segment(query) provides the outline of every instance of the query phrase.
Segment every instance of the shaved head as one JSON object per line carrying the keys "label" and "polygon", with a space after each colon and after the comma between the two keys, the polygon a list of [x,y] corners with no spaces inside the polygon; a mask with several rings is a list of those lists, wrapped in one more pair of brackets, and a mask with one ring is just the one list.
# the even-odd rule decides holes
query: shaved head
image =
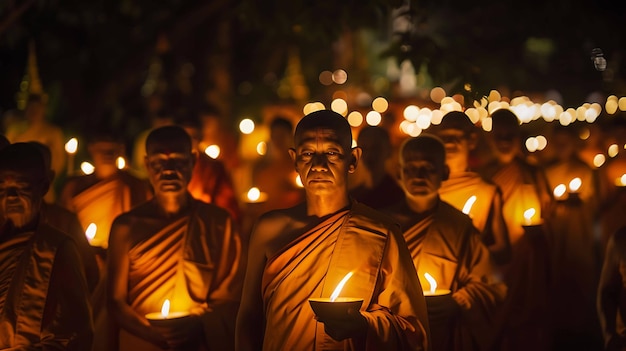
{"label": "shaved head", "polygon": [[407,139],[402,144],[400,150],[400,157],[402,161],[411,155],[418,153],[430,155],[430,158],[438,165],[445,166],[445,148],[443,142],[436,136],[429,134],[422,134],[417,137]]}
{"label": "shaved head", "polygon": [[311,113],[303,117],[299,122],[296,127],[294,138],[295,145],[298,145],[304,133],[305,132],[318,129],[329,129],[335,132],[342,146],[347,150],[351,150],[352,140],[352,132],[349,124],[343,116],[331,110],[319,110]]}
{"label": "shaved head", "polygon": [[185,129],[179,126],[171,125],[157,128],[150,132],[146,140],[146,154],[150,155],[155,147],[166,145],[175,145],[180,146],[181,149],[192,151],[192,142],[190,136]]}

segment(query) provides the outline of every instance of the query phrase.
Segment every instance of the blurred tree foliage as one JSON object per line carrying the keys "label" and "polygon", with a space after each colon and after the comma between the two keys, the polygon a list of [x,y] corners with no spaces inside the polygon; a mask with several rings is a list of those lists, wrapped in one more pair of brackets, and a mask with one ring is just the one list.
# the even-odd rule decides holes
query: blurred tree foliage
{"label": "blurred tree foliage", "polygon": [[[366,28],[388,42],[385,49],[374,53],[376,57],[411,61],[416,68],[426,68],[434,85],[445,86],[449,93],[462,93],[469,97],[483,96],[491,89],[507,86],[512,90],[536,91],[559,90],[568,104],[579,104],[591,90],[626,95],[624,60],[626,11],[619,1],[597,0],[569,1],[565,0],[521,1],[484,0],[478,3],[443,0],[356,0],[334,1],[294,0],[160,0],[0,0],[0,110],[11,108],[24,72],[28,42],[36,42],[40,74],[45,86],[60,101],[53,117],[61,124],[91,125],[105,122],[134,131],[148,122],[138,117],[143,107],[142,91],[157,57],[166,92],[180,105],[191,106],[206,99],[206,92],[212,89],[226,89],[220,96],[237,108],[282,100],[276,92],[286,71],[290,50],[298,52],[302,77],[314,98],[324,90],[317,80],[322,69],[336,69],[332,44],[347,33]],[[591,54],[594,48],[601,48],[608,65],[604,71],[595,70]],[[230,86],[214,82],[218,76],[230,80]],[[164,48],[157,45],[161,36],[168,38]]]}

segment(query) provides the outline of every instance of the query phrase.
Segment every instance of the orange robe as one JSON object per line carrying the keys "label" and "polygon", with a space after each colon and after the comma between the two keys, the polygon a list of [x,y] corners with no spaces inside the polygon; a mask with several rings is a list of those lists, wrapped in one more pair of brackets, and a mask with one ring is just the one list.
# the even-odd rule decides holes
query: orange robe
{"label": "orange robe", "polygon": [[[427,331],[428,327],[425,303],[420,285],[398,228],[386,217],[362,204],[354,203],[351,210],[341,211],[326,218],[284,248],[267,262],[263,278],[262,291],[266,318],[263,350],[429,350]],[[308,301],[309,297],[328,297],[345,274],[351,271],[355,272],[344,287],[340,296],[362,297],[364,301],[360,311],[367,319],[369,326],[365,345],[359,345],[352,339],[336,342],[324,333],[324,324],[317,322]]]}
{"label": "orange robe", "polygon": [[222,161],[213,159],[202,153],[198,153],[193,170],[191,179],[188,185],[188,190],[194,198],[209,203],[219,206],[228,210],[233,218],[238,224],[241,219],[241,213],[230,175],[228,174]]}
{"label": "orange robe", "polygon": [[[140,315],[160,311],[165,298],[171,300],[171,312],[202,309],[205,339],[208,345],[214,350],[227,350],[233,348],[235,319],[241,294],[241,241],[233,226],[232,220],[227,211],[219,207],[195,200],[191,214],[171,223],[158,232],[146,236],[134,244],[129,252],[128,303]],[[156,346],[121,329],[120,334],[120,351],[141,351],[161,350]],[[142,218],[133,218],[134,210],[123,215],[131,218],[131,232],[142,233]]]}
{"label": "orange robe", "polygon": [[90,350],[93,329],[87,288],[75,244],[69,236],[43,223],[33,232],[24,232],[7,237],[7,233],[1,233],[0,252],[0,349],[23,350],[39,349],[52,350]]}
{"label": "orange robe", "polygon": [[[108,247],[108,238],[112,222],[120,214],[149,199],[150,195],[148,184],[144,181],[139,179],[124,171],[120,171],[114,176],[99,181],[89,180],[85,181],[95,184],[79,192],[75,190],[83,180],[75,178],[68,180],[61,194],[61,204],[72,212],[76,213],[84,231],[93,222],[97,227],[96,235],[90,242],[94,246]],[[83,176],[83,178],[90,177],[95,180],[95,174]]]}
{"label": "orange robe", "polygon": [[469,217],[447,203],[440,201],[435,212],[404,231],[404,236],[418,273],[422,286],[431,286],[425,278],[425,272],[437,279],[438,289],[451,289],[452,296],[461,308],[460,319],[451,322],[448,337],[443,340],[433,340],[433,346],[440,346],[442,350],[489,350],[495,339],[493,316],[506,294],[506,287],[496,280],[488,251],[482,242]]}

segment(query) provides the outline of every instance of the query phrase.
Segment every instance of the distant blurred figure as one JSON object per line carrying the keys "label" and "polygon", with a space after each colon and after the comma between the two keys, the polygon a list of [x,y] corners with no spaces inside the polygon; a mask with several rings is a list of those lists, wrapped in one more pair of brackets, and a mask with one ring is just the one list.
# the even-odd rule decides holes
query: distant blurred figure
{"label": "distant blurred figure", "polygon": [[[62,129],[46,120],[46,104],[41,95],[31,95],[28,99],[24,114],[25,118],[25,123],[15,125],[6,131],[6,136],[12,143],[21,142],[37,141],[45,145],[50,149],[52,157],[51,162],[52,168],[57,175],[64,174],[65,170],[66,155],[64,148],[64,135]],[[46,194],[45,199],[48,202],[54,202],[56,198],[54,187],[51,187],[50,191]]]}
{"label": "distant blurred figure", "polygon": [[202,150],[211,145],[215,145],[219,146],[221,151],[219,159],[223,161],[228,171],[230,172],[236,169],[239,165],[239,156],[237,152],[238,141],[236,135],[223,124],[223,117],[220,111],[215,107],[207,104],[201,107],[198,112],[201,125],[201,140],[199,144]]}
{"label": "distant blurred figure", "polygon": [[362,129],[359,134],[357,140],[357,145],[363,150],[361,159],[370,174],[369,182],[360,185],[355,188],[351,189],[350,194],[356,200],[376,209],[384,208],[396,203],[404,199],[404,193],[397,181],[387,170],[387,163],[392,156],[392,148],[390,136],[387,130],[382,127],[376,126],[367,126]]}
{"label": "distant blurred figure", "polygon": [[450,170],[450,175],[448,179],[443,181],[439,193],[442,200],[469,215],[474,225],[481,234],[481,240],[488,248],[492,257],[497,265],[502,265],[509,262],[511,254],[511,247],[506,224],[502,212],[502,194],[497,186],[483,179],[481,175],[469,168],[470,153],[476,147],[477,139],[477,129],[465,113],[457,111],[453,111],[446,114],[439,125],[433,127],[433,133],[443,140],[446,150],[446,163]]}
{"label": "distant blurred figure", "polygon": [[267,200],[263,205],[263,212],[275,209],[291,207],[303,201],[304,192],[302,188],[298,187],[296,183],[297,173],[288,152],[289,148],[292,147],[293,133],[293,125],[288,119],[281,117],[276,117],[271,121],[269,126],[270,132],[270,139],[267,145],[267,152],[253,167],[252,184],[269,195]]}
{"label": "distant blurred figure", "polygon": [[87,175],[79,175],[68,178],[63,186],[60,198],[60,205],[77,214],[84,231],[93,223],[97,231],[91,241],[92,246],[107,248],[110,227],[115,217],[148,200],[152,195],[147,181],[137,178],[124,169],[117,169],[117,158],[124,154],[124,145],[114,134],[104,131],[100,131],[89,138],[87,147],[95,169],[94,173]]}
{"label": "distant blurred figure", "polygon": [[234,221],[239,224],[242,216],[231,178],[222,161],[210,157],[199,147],[200,135],[200,128],[199,123],[192,119],[187,119],[178,123],[191,136],[193,154],[196,158],[192,173],[192,176],[187,189],[194,198],[223,208],[229,211]]}

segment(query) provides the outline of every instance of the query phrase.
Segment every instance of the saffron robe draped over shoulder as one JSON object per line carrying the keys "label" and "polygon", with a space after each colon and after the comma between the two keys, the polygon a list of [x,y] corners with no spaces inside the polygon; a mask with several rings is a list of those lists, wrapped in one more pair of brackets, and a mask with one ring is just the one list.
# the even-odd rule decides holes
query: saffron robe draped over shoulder
{"label": "saffron robe draped over shoulder", "polygon": [[87,288],[79,257],[73,240],[65,234],[41,222],[34,232],[25,232],[0,242],[0,350],[29,350],[33,349],[56,350],[90,350],[93,329]]}
{"label": "saffron robe draped over shoulder", "polygon": [[[64,188],[61,195],[61,204],[68,209],[76,214],[84,231],[93,222],[96,226],[97,230],[91,244],[95,246],[108,247],[108,238],[112,222],[119,215],[148,200],[150,196],[148,183],[122,171],[114,176],[101,180],[76,194],[74,189],[79,181],[78,178],[70,179]],[[81,177],[96,177],[93,174]]]}
{"label": "saffron robe draped over shoulder", "polygon": [[482,233],[487,230],[486,226],[492,213],[492,208],[494,201],[494,197],[498,195],[498,190],[496,186],[485,181],[478,173],[472,172],[461,172],[463,173],[451,174],[449,179],[442,182],[442,186],[439,190],[440,198],[447,203],[462,211],[467,202],[472,196],[476,196],[476,199],[471,206],[468,215],[472,220],[473,225]]}
{"label": "saffron robe draped over shoulder", "polygon": [[[241,242],[231,217],[225,209],[195,200],[190,215],[182,217],[172,222],[157,233],[151,233],[132,246],[129,252],[128,303],[139,315],[160,311],[165,298],[171,301],[170,312],[197,310],[204,311],[202,315],[205,338],[211,350],[229,350],[234,342],[234,322],[241,293]],[[121,329],[120,334],[120,351],[136,351],[161,350],[156,346]],[[141,232],[142,220],[132,220],[130,231]],[[123,215],[132,217],[133,211]]]}
{"label": "saffron robe draped over shoulder", "polygon": [[[364,205],[355,202],[350,210],[339,212],[326,218],[284,248],[267,262],[263,278],[262,289],[266,318],[263,350],[428,350],[428,327],[425,303],[419,281],[398,227],[385,216]],[[364,298],[361,312],[367,319],[369,326],[365,346],[351,339],[337,342],[324,333],[324,324],[315,321],[315,316],[308,302],[310,297],[328,297],[342,278],[351,270],[353,275],[344,287],[340,296]]]}
{"label": "saffron robe draped over shoulder", "polygon": [[423,286],[431,286],[424,276],[427,272],[437,280],[438,289],[451,289],[454,298],[461,308],[460,320],[456,321],[454,329],[449,332],[453,341],[452,350],[475,350],[474,345],[478,345],[478,350],[487,350],[493,345],[495,334],[493,330],[493,316],[506,294],[506,287],[495,278],[488,250],[481,241],[477,231],[473,226],[470,218],[449,204],[440,201],[435,212],[405,231],[404,236]]}

